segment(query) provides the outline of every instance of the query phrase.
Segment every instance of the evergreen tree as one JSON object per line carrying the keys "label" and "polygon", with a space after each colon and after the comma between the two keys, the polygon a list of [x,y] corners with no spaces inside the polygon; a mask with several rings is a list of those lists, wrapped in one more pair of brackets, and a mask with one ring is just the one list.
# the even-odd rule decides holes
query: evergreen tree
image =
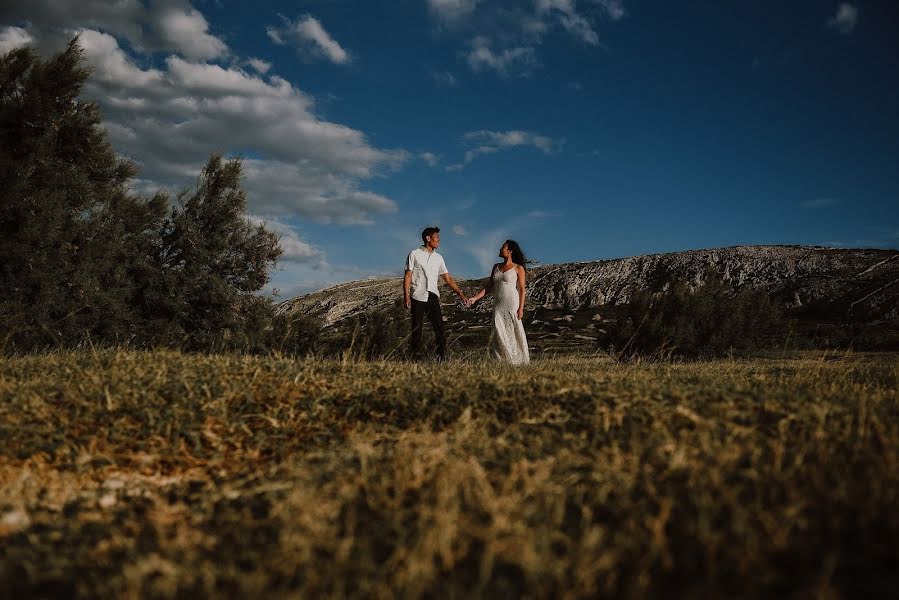
{"label": "evergreen tree", "polygon": [[162,260],[164,284],[156,300],[163,309],[171,328],[164,335],[190,348],[259,350],[269,343],[271,323],[275,313],[272,302],[255,294],[269,279],[269,271],[282,252],[276,235],[262,225],[252,226],[245,216],[246,198],[240,185],[241,163],[239,159],[225,161],[221,154],[214,154],[205,166],[194,191],[186,190],[179,195],[177,204],[166,223],[162,238]]}
{"label": "evergreen tree", "polygon": [[116,155],[101,125],[101,114],[96,104],[78,99],[90,71],[83,66],[83,54],[76,37],[57,55],[44,62],[29,48],[20,48],[0,56],[0,291],[0,350],[31,350],[78,343],[86,338],[107,343],[162,344],[205,350],[216,349],[263,350],[273,341],[273,302],[256,294],[268,280],[268,272],[281,252],[277,237],[263,226],[252,226],[245,217],[245,194],[240,186],[241,165],[239,160],[224,161],[220,154],[213,155],[200,176],[196,190],[181,192],[176,208],[162,192],[147,200],[131,192],[128,185],[138,172],[135,164]]}
{"label": "evergreen tree", "polygon": [[125,337],[138,317],[133,309],[134,272],[151,268],[146,263],[166,210],[166,200],[161,195],[145,201],[130,192],[127,185],[137,172],[134,162],[118,157],[107,140],[97,105],[77,98],[89,74],[76,38],[60,53],[44,62],[29,48],[18,48],[0,57],[0,263],[0,344],[22,349],[75,343],[87,336],[106,338]]}

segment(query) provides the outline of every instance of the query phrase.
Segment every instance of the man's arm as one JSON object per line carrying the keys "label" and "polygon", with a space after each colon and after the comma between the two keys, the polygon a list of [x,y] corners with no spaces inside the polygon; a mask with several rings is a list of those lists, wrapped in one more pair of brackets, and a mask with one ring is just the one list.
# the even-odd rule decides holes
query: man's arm
{"label": "man's arm", "polygon": [[403,283],[404,305],[406,309],[411,309],[411,297],[410,293],[412,275],[412,271],[405,269]]}
{"label": "man's arm", "polygon": [[467,303],[467,298],[449,273],[445,273],[441,276],[447,284],[451,289],[454,292],[459,296],[462,301]]}

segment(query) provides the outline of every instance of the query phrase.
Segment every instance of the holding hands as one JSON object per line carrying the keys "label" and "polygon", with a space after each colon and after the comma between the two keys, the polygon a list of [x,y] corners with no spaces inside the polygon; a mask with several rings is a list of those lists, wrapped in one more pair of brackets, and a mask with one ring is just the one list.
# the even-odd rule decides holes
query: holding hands
{"label": "holding hands", "polygon": [[486,293],[486,289],[481,289],[478,293],[471,297],[467,299],[465,306],[470,307],[474,305],[477,301],[484,297]]}

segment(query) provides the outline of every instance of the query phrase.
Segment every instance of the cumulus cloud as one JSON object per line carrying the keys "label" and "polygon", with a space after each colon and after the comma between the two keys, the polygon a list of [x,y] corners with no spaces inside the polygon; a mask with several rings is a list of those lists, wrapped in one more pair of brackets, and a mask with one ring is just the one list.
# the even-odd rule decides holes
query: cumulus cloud
{"label": "cumulus cloud", "polygon": [[311,170],[300,164],[269,160],[244,159],[245,188],[252,193],[251,209],[269,215],[287,215],[296,214],[318,222],[351,225],[371,225],[373,215],[395,212],[397,207],[393,200],[372,192],[358,189],[358,183],[353,179],[337,175],[332,172]]}
{"label": "cumulus cloud", "polygon": [[466,133],[463,137],[463,142],[471,147],[466,151],[461,163],[453,164],[446,167],[446,171],[459,171],[480,156],[497,153],[501,150],[516,147],[531,147],[539,149],[545,154],[551,154],[560,150],[565,140],[557,140],[531,132],[516,130],[501,132],[485,130],[480,130]]}
{"label": "cumulus cloud", "polygon": [[145,4],[137,0],[117,0],[113,3],[106,0],[31,0],[4,5],[5,18],[9,21],[24,21],[29,23],[29,30],[33,29],[37,38],[48,46],[58,46],[61,39],[68,37],[73,29],[84,28],[104,31],[125,39],[139,52],[174,52],[192,60],[220,58],[228,54],[228,44],[209,32],[209,25],[204,16],[186,0],[154,0]]}
{"label": "cumulus cloud", "polygon": [[834,16],[828,22],[829,27],[833,28],[843,35],[850,35],[854,30],[858,21],[858,10],[853,4],[845,3],[840,3]]}
{"label": "cumulus cloud", "polygon": [[192,59],[208,59],[220,57],[227,53],[227,46],[222,40],[208,33],[208,23],[201,13],[189,5],[184,5],[180,2],[157,2],[152,5],[158,8],[150,14],[149,21],[154,25],[161,41],[164,46],[174,48],[186,57]]}
{"label": "cumulus cloud", "polygon": [[23,29],[18,27],[3,27],[0,31],[0,53],[4,53],[27,44],[31,43],[32,39],[30,35]]}
{"label": "cumulus cloud", "polygon": [[285,80],[275,75],[264,76],[232,67],[190,61],[170,55],[159,68],[141,69],[119,46],[113,35],[85,29],[80,37],[87,61],[95,70],[86,87],[85,96],[99,101],[104,111],[106,129],[114,147],[138,161],[143,171],[135,186],[142,192],[165,187],[174,191],[193,181],[211,152],[217,151],[250,153],[244,163],[250,213],[275,217],[295,215],[326,223],[369,224],[375,215],[396,211],[396,204],[388,198],[359,188],[364,180],[400,167],[410,156],[403,150],[383,150],[372,146],[361,131],[317,117],[313,99]]}
{"label": "cumulus cloud", "polygon": [[347,64],[351,59],[349,53],[326,31],[318,19],[307,15],[293,21],[284,18],[284,27],[278,28],[271,26],[266,29],[268,37],[277,44],[284,45],[291,42],[301,51],[311,56],[323,57],[337,64]]}

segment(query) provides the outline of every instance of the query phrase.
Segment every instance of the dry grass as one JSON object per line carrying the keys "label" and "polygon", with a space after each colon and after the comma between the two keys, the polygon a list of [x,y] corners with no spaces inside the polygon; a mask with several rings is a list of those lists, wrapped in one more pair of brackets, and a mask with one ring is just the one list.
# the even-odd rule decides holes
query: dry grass
{"label": "dry grass", "polygon": [[896,355],[825,355],[684,364],[616,364],[597,358],[544,359],[520,370],[472,359],[440,365],[391,362],[351,362],[109,351],[0,359],[0,597],[55,596],[102,597],[244,596],[487,597],[886,596],[899,587],[899,403]]}

